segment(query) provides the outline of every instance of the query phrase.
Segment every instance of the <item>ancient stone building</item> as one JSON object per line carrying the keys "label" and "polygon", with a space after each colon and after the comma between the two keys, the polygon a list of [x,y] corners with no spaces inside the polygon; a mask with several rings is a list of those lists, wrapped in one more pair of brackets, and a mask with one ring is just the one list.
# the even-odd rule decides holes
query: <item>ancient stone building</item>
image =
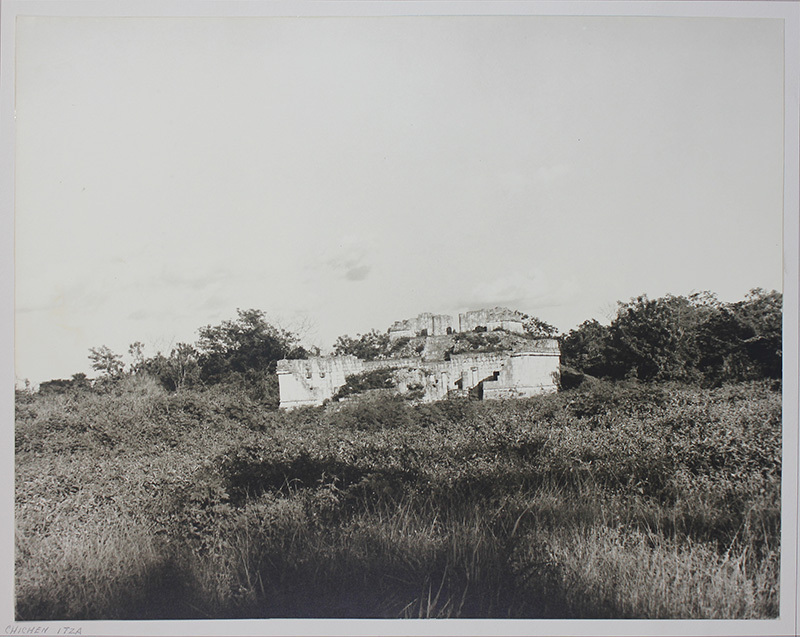
{"label": "ancient stone building", "polygon": [[280,407],[293,408],[306,405],[319,405],[334,396],[338,389],[344,385],[348,376],[378,369],[393,369],[397,380],[397,390],[401,393],[413,388],[422,390],[421,400],[425,402],[437,400],[452,396],[465,396],[474,390],[479,398],[492,399],[526,397],[557,390],[559,379],[559,348],[556,339],[542,339],[531,343],[530,352],[458,354],[448,360],[428,361],[417,358],[406,358],[365,361],[352,356],[317,357],[304,360],[282,360],[277,364],[280,389]]}
{"label": "ancient stone building", "polygon": [[504,308],[497,307],[490,309],[482,309],[459,314],[459,332],[465,332],[472,331],[479,327],[484,327],[488,330],[501,329],[511,332],[520,333],[524,332],[523,321],[524,317],[521,313]]}
{"label": "ancient stone building", "polygon": [[[444,356],[441,345],[454,330],[451,316],[427,314],[397,322],[389,330],[390,338],[423,337],[438,347],[426,347],[424,356],[365,361],[353,356],[335,356],[279,361],[277,370],[280,389],[280,407],[289,409],[307,405],[319,405],[332,398],[347,381],[347,377],[380,369],[391,369],[396,391],[401,393],[414,390],[422,401],[428,402],[452,396],[465,396],[472,393],[483,399],[494,399],[524,397],[558,390],[560,351],[556,339],[520,339],[523,345],[514,351],[462,353]],[[473,331],[476,327],[522,332],[522,315],[502,308],[460,314],[459,322],[460,331]]]}
{"label": "ancient stone building", "polygon": [[454,329],[452,317],[448,315],[436,315],[429,313],[423,313],[414,318],[395,322],[388,330],[390,338],[394,340],[403,337],[428,336],[439,336],[449,334],[456,330]]}

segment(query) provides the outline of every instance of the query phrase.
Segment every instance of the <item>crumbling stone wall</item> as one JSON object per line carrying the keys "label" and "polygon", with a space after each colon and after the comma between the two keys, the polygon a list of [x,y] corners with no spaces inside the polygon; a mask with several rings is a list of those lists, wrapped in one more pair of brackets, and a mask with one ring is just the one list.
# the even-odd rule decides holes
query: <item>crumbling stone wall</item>
{"label": "crumbling stone wall", "polygon": [[474,331],[476,327],[484,327],[489,331],[499,328],[511,332],[520,333],[524,333],[523,320],[523,314],[506,308],[496,307],[495,308],[470,311],[459,314],[459,331],[462,332]]}
{"label": "crumbling stone wall", "polygon": [[417,358],[406,358],[366,361],[350,356],[319,357],[302,360],[282,360],[277,364],[282,408],[293,408],[305,405],[320,405],[326,400],[331,399],[338,389],[345,384],[347,376],[377,369],[394,369],[398,383],[397,390],[401,393],[420,386],[423,390],[423,401],[439,400],[453,394],[462,395],[476,388],[484,399],[495,399],[527,396],[558,390],[559,351],[558,342],[552,338],[532,342],[529,351],[512,353],[456,354],[449,360],[428,360]]}
{"label": "crumbling stone wall", "polygon": [[440,315],[429,313],[422,313],[416,317],[395,322],[389,329],[389,334],[390,338],[395,339],[403,337],[413,337],[421,335],[432,336],[439,336],[449,334],[454,330],[453,320],[451,316],[447,315]]}

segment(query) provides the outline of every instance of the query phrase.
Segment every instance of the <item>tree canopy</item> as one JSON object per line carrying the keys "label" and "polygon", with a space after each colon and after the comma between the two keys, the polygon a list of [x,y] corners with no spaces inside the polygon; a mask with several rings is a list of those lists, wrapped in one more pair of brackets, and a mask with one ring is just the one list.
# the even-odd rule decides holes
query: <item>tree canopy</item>
{"label": "tree canopy", "polygon": [[373,330],[365,334],[358,334],[355,338],[345,335],[339,336],[336,341],[333,348],[335,355],[352,355],[364,360],[372,360],[390,357],[391,351],[391,343],[388,333],[384,333]]}
{"label": "tree canopy", "polygon": [[104,345],[90,349],[89,359],[92,363],[92,368],[96,371],[100,372],[105,378],[111,379],[119,377],[124,372],[124,365],[122,361],[122,356],[114,353],[111,349]]}
{"label": "tree canopy", "polygon": [[643,295],[618,304],[617,315],[607,327],[594,320],[587,321],[561,338],[563,364],[593,375],[611,378],[637,378],[643,380],[677,380],[716,383],[732,380],[750,380],[760,378],[780,378],[782,367],[782,294],[754,288],[744,300],[736,303],[720,303],[712,293],[702,292],[687,297],[668,295],[654,300]]}
{"label": "tree canopy", "polygon": [[274,373],[277,361],[284,358],[307,358],[307,352],[299,344],[299,340],[295,334],[267,323],[263,311],[254,309],[244,310],[237,309],[238,318],[231,320],[226,320],[215,326],[210,325],[200,328],[196,347],[200,354],[201,377],[206,381],[217,382],[232,373],[263,372]]}
{"label": "tree canopy", "polygon": [[[782,293],[755,288],[741,302],[721,303],[712,292],[700,292],[685,296],[667,295],[653,300],[643,295],[618,303],[616,315],[608,326],[591,319],[559,337],[563,365],[579,372],[609,379],[633,378],[645,381],[673,380],[709,384],[765,378],[782,378]],[[135,341],[127,350],[132,360],[127,370],[121,356],[104,345],[90,349],[89,358],[104,384],[135,374],[147,374],[158,379],[164,387],[174,392],[191,386],[223,384],[240,389],[256,400],[275,405],[279,401],[276,370],[277,361],[284,358],[307,358],[309,354],[295,333],[269,323],[261,309],[237,310],[236,318],[200,328],[197,343],[178,343],[167,356],[161,353],[146,359],[143,342]],[[340,335],[333,346],[334,355],[353,355],[363,360],[388,359],[407,346],[409,339],[391,340],[388,333],[373,330],[355,337]],[[82,373],[70,379],[42,382],[40,391],[52,393],[91,389],[92,383]],[[523,324],[527,335],[534,338],[556,337],[558,329],[538,318],[524,315]]]}

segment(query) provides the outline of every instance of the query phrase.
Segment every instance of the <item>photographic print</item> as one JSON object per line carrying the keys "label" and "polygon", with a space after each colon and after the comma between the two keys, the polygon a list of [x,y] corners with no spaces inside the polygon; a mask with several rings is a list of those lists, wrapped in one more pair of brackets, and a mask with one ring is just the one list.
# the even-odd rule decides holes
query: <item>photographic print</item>
{"label": "photographic print", "polygon": [[[267,624],[214,624],[203,620],[391,620],[392,630],[437,632],[452,624],[412,620],[499,620],[493,629],[470,624],[466,631],[534,631],[541,620],[557,632],[574,620],[724,620],[728,634],[791,634],[797,540],[785,489],[796,495],[796,405],[787,411],[786,392],[796,392],[796,332],[796,248],[785,242],[786,204],[786,72],[787,20],[743,2],[745,15],[649,15],[640,11],[537,14],[535,2],[477,14],[464,5],[315,5],[299,14],[276,5],[186,5],[186,14],[155,15],[134,3],[129,13],[104,3],[57,14],[20,1],[4,7],[4,33],[13,32],[13,318],[14,322],[13,485],[13,605],[7,630],[135,630],[142,619],[169,630],[272,631]],[[675,623],[636,624],[648,635],[675,629]],[[313,633],[335,624],[290,624],[288,630]],[[615,630],[597,621],[588,632]]]}

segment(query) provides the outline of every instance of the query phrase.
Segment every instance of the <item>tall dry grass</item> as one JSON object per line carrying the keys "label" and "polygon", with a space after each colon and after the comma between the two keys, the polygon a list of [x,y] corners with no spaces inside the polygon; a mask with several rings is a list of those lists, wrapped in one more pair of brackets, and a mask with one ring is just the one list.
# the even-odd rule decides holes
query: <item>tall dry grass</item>
{"label": "tall dry grass", "polygon": [[707,544],[671,540],[636,529],[595,526],[587,528],[564,528],[543,536],[535,534],[529,537],[529,545],[520,558],[520,564],[545,564],[530,570],[526,576],[543,578],[531,587],[540,594],[544,587],[550,591],[546,598],[552,615],[564,608],[572,609],[572,616],[581,617],[661,619],[714,618],[738,619],[777,616],[778,592],[778,555],[772,552],[750,575],[745,566],[747,551],[720,554]]}
{"label": "tall dry grass", "polygon": [[21,618],[34,616],[38,619],[93,619],[99,617],[119,619],[147,616],[154,611],[159,598],[152,591],[166,589],[170,577],[170,566],[147,519],[118,513],[114,514],[107,511],[90,516],[77,517],[72,514],[54,521],[49,533],[43,537],[33,536],[18,525],[16,530],[17,616]]}
{"label": "tall dry grass", "polygon": [[16,410],[17,619],[203,617],[559,617],[734,618],[775,617],[778,613],[781,445],[780,394],[759,383],[702,390],[683,386],[602,385],[533,399],[495,403],[450,401],[414,407],[392,398],[378,421],[372,417],[382,402],[281,413],[266,411],[248,398],[218,390],[168,393],[149,381],[135,378],[107,391],[59,396],[21,396]]}

